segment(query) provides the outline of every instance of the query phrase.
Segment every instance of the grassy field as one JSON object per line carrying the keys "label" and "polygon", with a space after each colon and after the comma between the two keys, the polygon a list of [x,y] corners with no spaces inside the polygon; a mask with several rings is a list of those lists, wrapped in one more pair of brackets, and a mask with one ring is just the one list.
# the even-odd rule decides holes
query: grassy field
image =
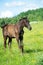
{"label": "grassy field", "polygon": [[31,32],[30,30],[29,32],[28,29],[24,28],[25,33],[24,34],[24,41],[23,39],[24,47],[24,54],[22,55],[18,47],[18,45],[16,39],[13,39],[12,42],[12,48],[10,49],[8,48],[8,44],[6,50],[4,49],[3,42],[2,30],[0,28],[0,65],[43,65],[43,22],[39,22],[37,23],[33,23],[31,24],[32,28]]}

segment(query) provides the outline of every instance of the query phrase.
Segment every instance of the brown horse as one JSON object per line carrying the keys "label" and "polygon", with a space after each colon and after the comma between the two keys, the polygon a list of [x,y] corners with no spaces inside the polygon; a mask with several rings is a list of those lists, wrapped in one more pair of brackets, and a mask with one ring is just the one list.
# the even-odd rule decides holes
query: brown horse
{"label": "brown horse", "polygon": [[23,28],[25,27],[29,29],[30,31],[32,29],[27,18],[25,17],[21,19],[20,19],[18,23],[14,24],[6,24],[3,26],[2,27],[3,34],[4,40],[4,46],[6,49],[6,42],[7,38],[9,38],[8,45],[10,48],[11,46],[12,38],[16,38],[16,39],[18,43],[18,45],[22,52],[23,52],[23,36],[24,32]]}

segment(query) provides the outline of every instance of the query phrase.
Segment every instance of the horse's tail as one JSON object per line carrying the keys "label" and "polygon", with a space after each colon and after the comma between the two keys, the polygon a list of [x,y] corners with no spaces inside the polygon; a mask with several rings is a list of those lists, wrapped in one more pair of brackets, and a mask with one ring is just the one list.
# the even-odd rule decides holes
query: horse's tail
{"label": "horse's tail", "polygon": [[3,28],[9,24],[3,24],[5,25],[1,25],[1,28]]}
{"label": "horse's tail", "polygon": [[2,21],[0,27],[3,28],[9,24],[7,22],[6,24],[3,20],[3,23]]}

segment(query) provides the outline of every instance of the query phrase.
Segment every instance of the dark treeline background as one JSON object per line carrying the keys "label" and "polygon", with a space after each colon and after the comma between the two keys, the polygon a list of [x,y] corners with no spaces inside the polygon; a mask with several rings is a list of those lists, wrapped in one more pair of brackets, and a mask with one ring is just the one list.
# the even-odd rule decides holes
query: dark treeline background
{"label": "dark treeline background", "polygon": [[1,23],[5,22],[6,23],[15,23],[19,21],[19,19],[24,18],[22,17],[27,17],[28,19],[28,20],[36,22],[34,21],[43,21],[43,8],[38,8],[40,9],[33,10],[29,10],[25,12],[23,12],[18,15],[11,18],[0,18],[0,26],[1,24]]}

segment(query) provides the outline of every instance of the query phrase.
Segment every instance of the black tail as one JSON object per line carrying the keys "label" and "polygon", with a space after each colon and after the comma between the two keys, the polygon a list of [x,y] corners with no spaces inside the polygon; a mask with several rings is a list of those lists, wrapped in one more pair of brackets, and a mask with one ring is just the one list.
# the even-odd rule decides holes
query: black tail
{"label": "black tail", "polygon": [[0,27],[3,28],[7,25],[9,24],[6,24],[3,20],[3,23],[2,21]]}
{"label": "black tail", "polygon": [[1,25],[1,28],[3,28],[9,24],[4,24],[6,25]]}

